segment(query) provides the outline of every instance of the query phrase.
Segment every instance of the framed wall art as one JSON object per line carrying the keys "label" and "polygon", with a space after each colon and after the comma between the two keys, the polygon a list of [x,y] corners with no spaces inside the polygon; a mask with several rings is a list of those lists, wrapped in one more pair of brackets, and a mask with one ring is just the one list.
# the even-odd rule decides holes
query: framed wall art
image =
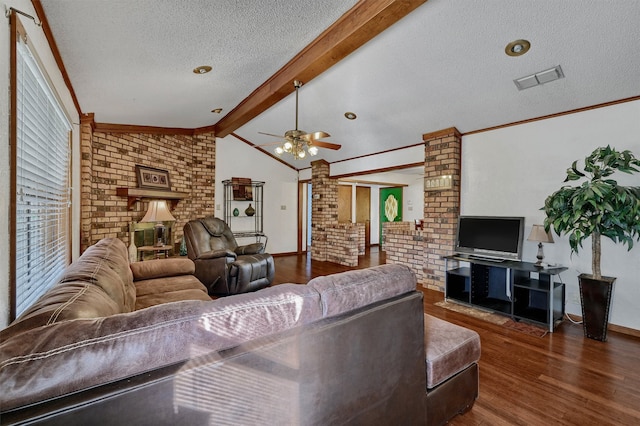
{"label": "framed wall art", "polygon": [[250,178],[246,178],[232,177],[233,201],[252,201],[253,199],[252,182]]}
{"label": "framed wall art", "polygon": [[139,165],[135,165],[136,171],[137,183],[139,188],[145,188],[163,190],[171,190],[171,186],[169,176],[169,171],[158,169]]}

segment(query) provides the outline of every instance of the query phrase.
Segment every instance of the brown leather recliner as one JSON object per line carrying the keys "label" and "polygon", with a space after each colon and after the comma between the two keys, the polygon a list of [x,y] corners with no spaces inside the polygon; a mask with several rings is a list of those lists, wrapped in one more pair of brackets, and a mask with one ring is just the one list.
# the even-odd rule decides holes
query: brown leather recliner
{"label": "brown leather recliner", "polygon": [[191,220],[184,227],[184,234],[188,257],[195,262],[195,275],[208,289],[210,295],[227,295],[254,291],[269,286],[273,280],[275,272],[274,262],[272,256],[264,252],[264,245],[260,243],[254,243],[242,246],[238,246],[236,239],[227,224],[222,220],[213,216],[209,216],[204,218]]}

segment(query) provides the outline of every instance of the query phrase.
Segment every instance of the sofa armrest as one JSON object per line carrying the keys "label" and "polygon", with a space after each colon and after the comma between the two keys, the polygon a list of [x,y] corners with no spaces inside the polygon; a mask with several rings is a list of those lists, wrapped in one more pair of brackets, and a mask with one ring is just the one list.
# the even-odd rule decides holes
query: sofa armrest
{"label": "sofa armrest", "polygon": [[234,261],[237,257],[233,250],[225,249],[220,249],[218,250],[213,250],[208,252],[204,252],[193,260],[204,260],[221,258],[226,257],[232,258]]}
{"label": "sofa armrest", "polygon": [[186,275],[193,275],[195,272],[195,266],[193,261],[187,258],[171,258],[167,259],[156,259],[147,261],[130,263],[130,265],[133,275],[134,281],[139,281],[149,279],[175,276]]}
{"label": "sofa armrest", "polygon": [[238,255],[256,254],[260,254],[264,252],[264,244],[260,243],[253,243],[248,245],[240,246],[236,247],[235,252]]}

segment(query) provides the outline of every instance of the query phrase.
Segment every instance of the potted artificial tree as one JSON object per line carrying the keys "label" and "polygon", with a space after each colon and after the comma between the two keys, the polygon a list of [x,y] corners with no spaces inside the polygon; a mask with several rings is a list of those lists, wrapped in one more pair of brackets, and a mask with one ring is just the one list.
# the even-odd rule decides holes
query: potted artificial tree
{"label": "potted artificial tree", "polygon": [[586,239],[592,237],[592,274],[579,274],[579,280],[584,332],[587,337],[605,342],[608,321],[611,292],[615,277],[602,277],[600,263],[601,255],[601,237],[606,237],[617,243],[625,245],[631,250],[634,240],[640,240],[640,187],[620,185],[609,177],[617,171],[630,174],[640,171],[640,161],[628,150],[620,152],[608,146],[598,148],[585,158],[583,171],[580,171],[576,160],[567,171],[567,176],[564,182],[575,181],[583,181],[577,186],[565,185],[546,199],[544,209],[546,215],[544,226],[548,232],[552,226],[558,235],[567,234],[572,253],[577,253]]}

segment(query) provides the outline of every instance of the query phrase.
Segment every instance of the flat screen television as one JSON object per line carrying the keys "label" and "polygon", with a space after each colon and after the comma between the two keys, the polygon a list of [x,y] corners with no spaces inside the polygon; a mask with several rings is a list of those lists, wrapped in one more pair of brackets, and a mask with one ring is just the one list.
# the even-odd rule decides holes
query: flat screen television
{"label": "flat screen television", "polygon": [[455,252],[476,257],[500,260],[521,260],[525,217],[501,217],[479,216],[460,216],[458,222]]}

